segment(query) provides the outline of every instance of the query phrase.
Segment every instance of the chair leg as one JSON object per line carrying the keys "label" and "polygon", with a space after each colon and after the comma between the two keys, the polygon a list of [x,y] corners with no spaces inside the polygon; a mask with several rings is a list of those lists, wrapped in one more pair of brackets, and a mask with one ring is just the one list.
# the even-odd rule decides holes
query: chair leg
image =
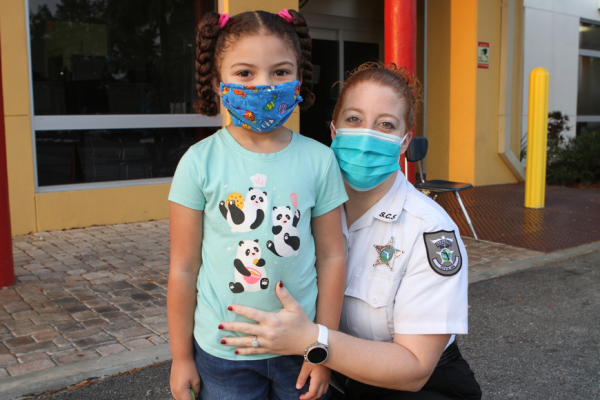
{"label": "chair leg", "polygon": [[479,240],[476,233],[475,232],[471,221],[465,208],[460,196],[458,192],[454,192],[457,198],[459,204],[465,217],[470,228],[476,240]]}

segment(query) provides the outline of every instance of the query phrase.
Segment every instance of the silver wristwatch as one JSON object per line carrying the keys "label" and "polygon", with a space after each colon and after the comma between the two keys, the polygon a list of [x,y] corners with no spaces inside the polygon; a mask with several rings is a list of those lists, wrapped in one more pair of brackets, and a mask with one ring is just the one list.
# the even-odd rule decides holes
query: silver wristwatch
{"label": "silver wristwatch", "polygon": [[318,324],[319,329],[319,333],[318,337],[317,342],[308,347],[305,351],[304,357],[306,362],[310,364],[316,365],[321,364],[327,360],[328,356],[328,328],[322,325]]}

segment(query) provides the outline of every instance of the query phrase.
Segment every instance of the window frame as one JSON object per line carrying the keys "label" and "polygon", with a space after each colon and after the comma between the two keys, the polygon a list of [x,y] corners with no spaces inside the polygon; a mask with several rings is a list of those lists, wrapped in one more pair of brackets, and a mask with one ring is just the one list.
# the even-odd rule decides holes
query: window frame
{"label": "window frame", "polygon": [[[583,49],[580,47],[582,43],[579,43],[579,48],[578,57],[584,56],[585,57],[597,58],[600,59],[600,50],[595,50]],[[600,122],[600,115],[581,115],[577,114],[576,118],[576,122]],[[581,23],[590,24],[600,27],[600,21],[589,20],[581,18],[579,27],[581,27]]]}
{"label": "window frame", "polygon": [[99,129],[133,129],[156,128],[189,128],[220,127],[224,126],[225,118],[223,113],[213,117],[209,117],[198,114],[153,114],[149,115],[137,114],[81,115],[35,115],[34,108],[33,78],[30,28],[30,0],[25,0],[25,12],[27,47],[28,76],[30,105],[30,115],[33,165],[35,193],[43,193],[99,189],[108,188],[163,184],[172,183],[172,177],[108,181],[104,182],[78,183],[63,185],[39,186],[37,158],[36,131],[74,130]]}

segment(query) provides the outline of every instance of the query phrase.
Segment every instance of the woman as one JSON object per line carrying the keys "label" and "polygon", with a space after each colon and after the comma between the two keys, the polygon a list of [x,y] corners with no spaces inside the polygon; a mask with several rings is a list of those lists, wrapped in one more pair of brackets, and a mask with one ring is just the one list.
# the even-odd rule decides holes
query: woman
{"label": "woman", "polygon": [[[269,353],[305,355],[307,362],[321,363],[335,371],[333,375],[346,394],[341,399],[481,399],[481,391],[468,364],[461,356],[453,335],[467,333],[467,308],[468,268],[467,255],[457,227],[442,208],[414,188],[398,170],[398,157],[408,148],[419,103],[418,81],[393,64],[387,67],[380,63],[367,63],[355,70],[344,85],[334,111],[332,127],[332,146],[342,170],[349,198],[342,210],[347,270],[345,296],[339,331],[328,330],[311,322],[281,282],[275,290],[285,307],[278,313],[268,313],[233,304],[230,310],[260,323],[223,322],[224,329],[244,333],[250,336],[227,339],[227,345],[236,346],[239,355]],[[307,377],[300,375],[297,385],[303,385]],[[319,396],[311,390],[308,395]]]}

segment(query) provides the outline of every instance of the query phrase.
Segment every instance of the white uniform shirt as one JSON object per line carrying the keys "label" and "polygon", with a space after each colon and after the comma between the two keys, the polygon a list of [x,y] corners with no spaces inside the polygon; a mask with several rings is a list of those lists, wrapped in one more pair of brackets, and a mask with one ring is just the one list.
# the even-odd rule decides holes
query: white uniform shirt
{"label": "white uniform shirt", "polygon": [[[364,339],[386,342],[392,342],[394,334],[466,334],[468,325],[468,261],[466,252],[457,227],[444,210],[435,202],[415,189],[399,172],[398,177],[389,192],[348,229],[346,221],[346,216],[342,207],[343,232],[345,241],[347,270],[345,295],[339,331]],[[393,236],[393,248],[404,252],[391,261],[392,270],[384,263],[374,266],[380,255],[374,245],[385,246]],[[453,231],[455,238],[449,241],[445,238]],[[449,243],[453,244],[448,251],[443,250]],[[449,344],[455,339],[452,335]]]}

